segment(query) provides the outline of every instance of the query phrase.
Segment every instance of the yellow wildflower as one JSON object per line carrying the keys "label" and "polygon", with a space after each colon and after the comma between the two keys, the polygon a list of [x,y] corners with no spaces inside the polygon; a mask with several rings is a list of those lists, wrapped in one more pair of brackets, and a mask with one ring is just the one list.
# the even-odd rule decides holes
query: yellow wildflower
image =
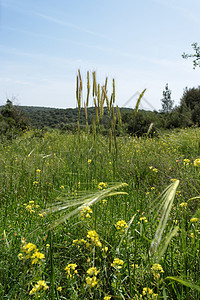
{"label": "yellow wildflower", "polygon": [[107,188],[108,184],[107,186],[107,183],[101,182],[98,184],[98,188],[101,190],[105,188]]}
{"label": "yellow wildflower", "polygon": [[157,263],[153,264],[153,266],[151,268],[151,269],[153,272],[164,273],[163,269],[161,265]]}
{"label": "yellow wildflower", "polygon": [[118,221],[115,225],[116,229],[119,230],[123,230],[128,227],[128,226],[125,220],[122,220]]}
{"label": "yellow wildflower", "polygon": [[21,260],[23,260],[23,254],[21,253],[18,254],[18,259]]}
{"label": "yellow wildflower", "polygon": [[31,255],[32,263],[33,264],[39,263],[38,262],[38,261],[43,259],[44,258],[45,258],[44,254],[41,253],[37,251],[36,250],[32,256]]}
{"label": "yellow wildflower", "polygon": [[111,265],[112,267],[116,267],[117,269],[121,269],[124,263],[124,261],[118,258],[115,258],[112,264]]}
{"label": "yellow wildflower", "polygon": [[34,244],[30,243],[26,244],[23,246],[23,248],[24,252],[28,254],[32,251],[36,250],[36,246]]}
{"label": "yellow wildflower", "polygon": [[40,173],[42,171],[39,169],[37,169],[36,172]]}
{"label": "yellow wildflower", "polygon": [[140,218],[140,221],[142,221],[146,223],[148,222],[146,218],[146,216],[145,218],[144,216]]}
{"label": "yellow wildflower", "polygon": [[96,268],[97,267],[92,267],[88,269],[87,272],[88,275],[93,276],[94,274],[96,277],[99,272]]}
{"label": "yellow wildflower", "polygon": [[32,289],[29,294],[31,295],[34,294],[42,289],[44,290],[42,291],[45,291],[49,288],[45,282],[44,280],[39,280]]}
{"label": "yellow wildflower", "polygon": [[87,236],[88,239],[92,241],[90,242],[93,242],[96,246],[101,247],[102,247],[102,245],[100,241],[99,240],[98,234],[97,234],[95,230],[89,230]]}
{"label": "yellow wildflower", "polygon": [[111,296],[106,296],[105,295],[104,300],[110,300],[111,298]]}
{"label": "yellow wildflower", "polygon": [[67,278],[74,278],[74,275],[78,273],[77,269],[76,271],[77,265],[78,264],[68,264],[66,268],[65,269],[65,270],[67,274]]}
{"label": "yellow wildflower", "polygon": [[191,223],[195,223],[198,222],[199,219],[196,217],[192,218],[190,220]]}
{"label": "yellow wildflower", "polygon": [[92,209],[88,206],[85,207],[81,210],[80,215],[81,219],[84,220],[84,218],[91,218],[91,214],[93,213]]}
{"label": "yellow wildflower", "polygon": [[62,287],[59,286],[57,289],[60,293],[62,291]]}
{"label": "yellow wildflower", "polygon": [[186,165],[187,166],[190,162],[190,160],[188,159],[184,159],[184,165]]}
{"label": "yellow wildflower", "polygon": [[88,164],[91,164],[92,160],[90,159],[88,159]]}
{"label": "yellow wildflower", "polygon": [[103,248],[102,249],[103,252],[107,252],[108,251],[108,247],[106,246]]}
{"label": "yellow wildflower", "polygon": [[194,164],[194,166],[199,167],[200,167],[200,158],[196,158],[198,159],[195,159]]}
{"label": "yellow wildflower", "polygon": [[186,202],[182,202],[181,204],[180,202],[180,207],[185,208],[187,207],[187,203]]}
{"label": "yellow wildflower", "polygon": [[160,278],[160,273],[164,273],[164,271],[161,265],[157,263],[155,263],[151,268],[151,270],[154,276],[154,279],[157,280]]}
{"label": "yellow wildflower", "polygon": [[149,290],[145,287],[146,288],[143,288],[142,294],[145,296],[147,294],[147,290]]}
{"label": "yellow wildflower", "polygon": [[95,276],[91,277],[87,276],[89,277],[86,277],[86,281],[87,285],[93,287],[98,284],[97,279],[97,277]]}
{"label": "yellow wildflower", "polygon": [[135,270],[136,269],[138,268],[138,264],[132,264],[132,266]]}
{"label": "yellow wildflower", "polygon": [[43,213],[39,213],[38,216],[43,217],[47,214],[44,212]]}

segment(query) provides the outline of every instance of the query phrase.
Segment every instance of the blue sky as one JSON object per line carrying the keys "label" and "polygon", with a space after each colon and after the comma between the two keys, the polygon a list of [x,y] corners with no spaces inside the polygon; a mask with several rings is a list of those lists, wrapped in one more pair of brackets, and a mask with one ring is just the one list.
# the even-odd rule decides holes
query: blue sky
{"label": "blue sky", "polygon": [[[39,0],[0,0],[0,105],[4,104],[7,98],[14,99],[14,103],[21,105],[55,107],[59,108],[76,107],[75,95],[77,70],[80,68],[85,85],[86,71],[96,71],[98,83],[103,83],[107,75],[110,82],[115,78],[116,84],[116,101],[119,106],[123,106],[132,95],[146,88],[145,98],[156,109],[160,109],[162,94],[167,82],[172,92],[172,97],[178,105],[185,87],[197,87],[199,83],[200,68],[193,70],[192,60],[184,60],[181,56],[183,52],[192,52],[191,43],[200,41],[200,20],[199,16],[200,6],[200,0],[119,0]],[[137,99],[135,98],[126,106],[134,107]],[[150,108],[144,100],[140,107],[146,109]]]}

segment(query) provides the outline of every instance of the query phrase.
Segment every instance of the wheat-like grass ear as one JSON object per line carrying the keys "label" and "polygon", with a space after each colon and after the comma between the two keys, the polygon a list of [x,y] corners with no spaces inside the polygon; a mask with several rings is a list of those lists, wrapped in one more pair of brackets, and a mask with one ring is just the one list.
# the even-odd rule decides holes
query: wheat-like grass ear
{"label": "wheat-like grass ear", "polygon": [[122,188],[127,187],[127,183],[117,183],[101,191],[98,191],[94,193],[88,193],[80,197],[75,199],[71,197],[64,199],[60,199],[60,202],[51,206],[42,212],[45,212],[46,214],[59,212],[63,211],[63,212],[67,210],[69,208],[78,206],[78,207],[56,220],[50,227],[50,229],[52,229],[56,227],[70,218],[76,215],[86,206],[91,206],[95,204],[101,200],[106,198],[109,197],[119,195],[127,195],[127,192],[123,192],[115,191]]}
{"label": "wheat-like grass ear", "polygon": [[136,104],[135,109],[135,117],[138,111],[140,102],[146,90],[147,89],[144,89],[139,96],[139,97]]}
{"label": "wheat-like grass ear", "polygon": [[[165,191],[162,196],[160,203],[159,201],[160,209],[156,212],[156,216],[157,216],[159,212],[161,216],[154,238],[151,243],[149,251],[149,254],[153,260],[154,260],[161,257],[161,253],[160,255],[159,252],[164,253],[163,250],[167,250],[165,244],[161,245],[161,242],[164,230],[165,230],[166,226],[172,206],[176,194],[176,190],[179,184],[179,180],[177,180],[169,186]],[[175,235],[178,229],[177,229],[173,231],[173,234],[171,234],[171,238]],[[168,245],[170,241],[171,240],[168,240]]]}

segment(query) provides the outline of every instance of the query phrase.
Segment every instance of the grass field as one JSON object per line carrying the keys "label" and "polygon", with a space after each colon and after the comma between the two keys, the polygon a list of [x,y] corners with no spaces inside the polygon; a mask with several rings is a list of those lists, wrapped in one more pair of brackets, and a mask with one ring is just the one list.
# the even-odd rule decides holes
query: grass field
{"label": "grass field", "polygon": [[38,131],[28,131],[13,141],[0,145],[0,200],[0,231],[1,235],[0,254],[0,299],[180,299],[200,299],[200,263],[199,258],[200,242],[199,210],[200,188],[200,128],[191,128],[162,134],[155,138],[138,138],[126,136],[117,138],[117,143],[109,147],[109,141],[107,137],[82,134],[62,134],[57,131],[46,132]]}

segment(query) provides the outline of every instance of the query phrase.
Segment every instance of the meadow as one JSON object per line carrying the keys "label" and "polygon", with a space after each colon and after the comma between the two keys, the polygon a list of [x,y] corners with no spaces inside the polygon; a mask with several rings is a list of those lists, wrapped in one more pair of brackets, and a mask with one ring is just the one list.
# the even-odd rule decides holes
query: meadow
{"label": "meadow", "polygon": [[200,299],[200,264],[199,257],[200,243],[199,206],[200,192],[200,128],[189,128],[158,134],[153,138],[146,136],[138,138],[133,136],[117,136],[112,144],[109,137],[78,132],[74,135],[57,131],[27,131],[12,141],[8,141],[0,145],[0,209],[0,232],[1,236],[0,251],[0,299],[184,299]]}

